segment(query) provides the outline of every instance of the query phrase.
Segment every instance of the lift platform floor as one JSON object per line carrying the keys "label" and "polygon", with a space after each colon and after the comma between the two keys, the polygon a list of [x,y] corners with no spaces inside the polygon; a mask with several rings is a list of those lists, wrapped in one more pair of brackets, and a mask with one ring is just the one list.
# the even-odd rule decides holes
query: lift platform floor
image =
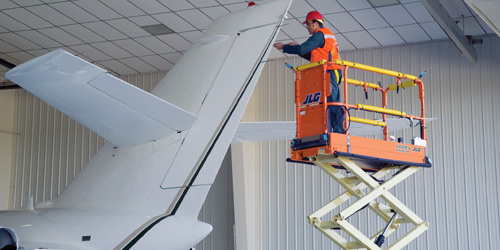
{"label": "lift platform floor", "polygon": [[[317,136],[310,140],[295,140],[292,146],[290,161],[295,161],[304,163],[309,162],[308,157],[319,155],[334,155],[335,157],[342,156],[348,158],[353,161],[366,171],[377,171],[383,168],[394,166],[402,166],[431,167],[432,165],[425,153],[425,147],[416,145],[408,144],[392,141],[386,141],[350,135],[333,133],[330,133],[323,136]],[[342,169],[341,165],[336,167]]]}

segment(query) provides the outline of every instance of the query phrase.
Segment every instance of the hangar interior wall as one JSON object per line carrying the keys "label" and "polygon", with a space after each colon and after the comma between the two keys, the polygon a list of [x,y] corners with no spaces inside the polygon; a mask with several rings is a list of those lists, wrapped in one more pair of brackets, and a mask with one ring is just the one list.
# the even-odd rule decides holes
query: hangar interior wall
{"label": "hangar interior wall", "polygon": [[[472,64],[448,41],[383,48],[359,50],[341,53],[341,59],[417,75],[427,69],[427,74],[424,78],[427,117],[438,118],[428,125],[429,144],[428,153],[433,162],[432,169],[423,169],[390,191],[423,219],[430,222],[430,229],[409,245],[408,249],[496,249],[500,243],[499,211],[500,199],[500,169],[500,133],[496,126],[499,122],[500,92],[500,37],[483,37],[483,45],[474,45],[479,55],[478,63]],[[289,156],[289,141],[261,142],[260,185],[260,250],[285,249],[335,249],[339,248],[306,222],[306,216],[345,191],[318,168],[314,166],[286,163],[285,159]],[[288,62],[295,66],[308,63],[300,58],[289,58],[268,62],[260,79],[260,121],[291,121],[295,120],[294,105],[294,73],[283,65]],[[413,89],[403,89],[400,94],[391,96],[389,107],[411,113],[419,113],[418,96]],[[348,220],[364,232],[369,232],[375,224],[379,229],[385,224],[370,212],[362,211]],[[364,90],[360,87],[356,88],[351,85],[349,89],[349,101],[380,105],[378,93],[369,90],[369,99],[365,101]],[[384,87],[396,82],[386,77],[351,69],[349,73],[350,78],[372,82],[382,82]],[[403,137],[405,142],[409,143],[414,131],[397,132],[395,137]],[[392,241],[390,236],[385,242]]]}
{"label": "hangar interior wall", "polygon": [[[429,139],[429,154],[433,161],[433,168],[421,170],[413,177],[393,189],[393,193],[423,218],[430,222],[430,229],[410,245],[407,249],[494,249],[500,242],[499,214],[500,198],[499,176],[500,156],[499,133],[495,128],[500,118],[498,114],[500,86],[495,80],[500,78],[500,39],[496,37],[485,37],[482,45],[474,45],[479,54],[479,63],[471,64],[462,56],[452,43],[447,41],[385,48],[360,50],[341,53],[342,59],[404,72],[417,75],[425,69],[429,73],[425,76],[427,116],[439,118],[428,125]],[[16,162],[13,175],[12,207],[19,208],[25,205],[26,197],[31,196],[38,202],[53,198],[67,185],[104,143],[103,139],[24,91],[19,91],[17,129],[19,133],[16,151]],[[260,143],[257,183],[259,183],[257,199],[259,220],[253,238],[259,240],[254,249],[320,249],[335,248],[327,239],[306,222],[306,216],[343,190],[316,167],[285,163],[285,159],[289,154],[288,141]],[[298,57],[279,60],[272,60],[267,63],[259,81],[256,94],[260,104],[255,112],[260,121],[294,120],[293,87],[294,74],[283,65],[286,60],[295,66],[307,63]],[[216,200],[231,198],[221,195],[232,189],[226,172],[223,184],[213,186],[208,197],[199,219],[220,225],[226,228],[222,236],[227,241],[233,241],[232,235],[228,236],[234,223],[230,221],[232,208],[219,209],[204,207],[217,205]],[[413,90],[407,89],[395,97],[389,106],[412,113],[418,112]],[[127,77],[123,79],[150,92],[165,73],[152,73]],[[362,212],[351,219],[356,226],[364,225],[368,228],[382,222],[369,219],[368,213]],[[387,78],[374,76],[360,71],[351,71],[350,76],[372,82],[381,81],[386,87],[389,83]],[[215,245],[216,240],[206,239],[197,249],[230,249],[231,243]],[[363,100],[365,95],[360,88],[355,92],[351,90],[350,100]],[[396,135],[410,141],[413,131],[401,132]],[[368,104],[377,104],[376,93],[369,92]],[[218,216],[207,211],[218,212]]]}
{"label": "hangar interior wall", "polygon": [[12,89],[10,90],[4,90],[0,91],[0,115],[1,119],[0,120],[0,210],[12,208],[13,172],[15,161],[15,147],[18,135],[16,127],[17,97],[17,90]]}

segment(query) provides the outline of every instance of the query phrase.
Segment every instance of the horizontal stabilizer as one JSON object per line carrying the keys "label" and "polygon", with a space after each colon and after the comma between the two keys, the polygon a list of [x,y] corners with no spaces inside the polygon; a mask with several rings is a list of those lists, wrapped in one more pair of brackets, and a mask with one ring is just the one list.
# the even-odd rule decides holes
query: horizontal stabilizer
{"label": "horizontal stabilizer", "polygon": [[121,80],[109,74],[104,70],[66,52],[62,50],[57,50],[42,56],[31,60],[16,67],[7,73],[6,77],[38,97],[95,132],[113,144],[119,146],[135,145],[159,139],[187,129],[197,118],[193,115],[159,98]]}
{"label": "horizontal stabilizer", "polygon": [[[377,126],[361,123],[351,121],[350,123],[349,134],[359,136],[383,134],[383,127]],[[417,120],[412,120],[405,118],[386,118],[386,124],[388,128],[388,132],[391,133],[409,128],[416,126],[419,121]],[[436,120],[436,118],[425,118],[426,123]],[[382,121],[381,119],[377,121]]]}
{"label": "horizontal stabilizer", "polygon": [[296,121],[284,121],[282,122],[240,122],[232,142],[234,142],[266,141],[283,140],[290,140],[294,138],[296,134]]}
{"label": "horizontal stabilizer", "polygon": [[[282,122],[240,122],[232,142],[270,141],[277,140],[290,140],[296,137],[296,121],[284,121]],[[355,122],[350,122],[349,134],[358,136],[362,136],[379,134],[383,134],[383,127]],[[385,120],[390,133],[415,126],[409,119],[399,118],[393,118]],[[426,122],[430,122],[437,119],[435,118],[426,118]]]}

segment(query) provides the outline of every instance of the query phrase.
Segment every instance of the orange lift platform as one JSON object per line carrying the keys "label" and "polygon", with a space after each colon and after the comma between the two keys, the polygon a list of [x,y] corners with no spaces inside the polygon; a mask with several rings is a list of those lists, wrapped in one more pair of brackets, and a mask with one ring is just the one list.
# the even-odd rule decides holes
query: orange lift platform
{"label": "orange lift platform", "polygon": [[[343,249],[400,249],[428,229],[428,223],[420,218],[389,192],[390,188],[401,182],[423,167],[431,167],[431,163],[426,154],[427,143],[424,98],[424,86],[419,77],[398,72],[340,60],[329,61],[325,60],[296,67],[295,96],[297,126],[296,131],[296,138],[291,141],[291,151],[289,161],[316,165],[322,169],[343,187],[346,191],[310,215],[307,220],[311,224]],[[421,115],[410,115],[405,112],[387,108],[388,94],[408,87],[417,87],[421,109]],[[420,137],[415,137],[410,144],[390,140],[387,123],[387,116],[394,116],[419,122],[420,130]],[[347,221],[350,216],[367,207],[384,220],[385,226],[368,237]],[[369,88],[382,92],[382,106],[380,107],[357,103],[353,104],[348,103],[348,85],[362,86],[365,93]],[[328,102],[327,98],[330,94],[330,77],[325,68],[330,64],[341,65],[343,70],[343,102]],[[357,69],[395,77],[395,83],[384,89],[378,84],[361,81],[348,78],[347,73],[351,69]],[[380,127],[383,132],[382,140],[349,134],[350,121]],[[329,123],[328,106],[336,106],[342,108],[345,118],[343,123],[344,133],[333,133]],[[389,238],[392,242],[386,248],[382,248],[387,237],[398,229],[401,224],[412,224],[414,227],[397,239]],[[381,114],[381,119],[375,120],[350,116],[349,110],[359,110]],[[348,234],[350,241],[338,233],[339,229]],[[334,216],[326,220],[322,219],[333,212]],[[353,176],[349,177],[343,174],[344,169]],[[349,201],[353,196],[357,201]]]}

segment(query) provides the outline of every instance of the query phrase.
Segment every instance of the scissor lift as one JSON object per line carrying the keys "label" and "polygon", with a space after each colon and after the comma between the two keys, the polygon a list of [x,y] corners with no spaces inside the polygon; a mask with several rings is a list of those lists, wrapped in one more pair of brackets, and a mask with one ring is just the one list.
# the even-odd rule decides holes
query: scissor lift
{"label": "scissor lift", "polygon": [[[314,164],[322,169],[343,187],[346,191],[307,217],[308,222],[337,244],[343,249],[382,249],[385,238],[397,230],[402,223],[413,224],[413,229],[392,242],[386,249],[400,249],[428,229],[428,223],[420,218],[389,192],[390,189],[410,176],[422,167],[432,167],[426,155],[426,143],[424,96],[424,85],[418,77],[397,72],[340,60],[330,61],[321,61],[296,67],[295,95],[297,128],[296,138],[292,140],[290,161]],[[421,105],[421,116],[416,116],[387,108],[388,93],[413,86],[418,86]],[[419,121],[421,135],[410,144],[390,140],[386,121],[388,115]],[[383,219],[387,224],[372,236],[367,236],[347,221],[349,217],[366,207],[370,208],[375,214]],[[362,86],[365,91],[370,88],[380,91],[382,95],[382,107],[348,103],[348,84]],[[328,103],[327,98],[330,94],[330,79],[325,67],[330,64],[341,65],[343,70],[344,102]],[[361,69],[395,77],[397,82],[384,89],[378,84],[349,79],[346,74],[349,68]],[[384,139],[379,140],[349,134],[349,125],[351,121],[383,127]],[[328,107],[332,105],[343,107],[345,117],[344,124],[344,133],[332,133],[328,120]],[[380,113],[383,119],[373,120],[349,116],[349,109]],[[337,230],[342,230],[355,241],[348,241]],[[337,213],[332,219],[321,220],[330,212]],[[355,176],[349,177],[343,174],[344,170]],[[358,200],[346,204],[353,197]],[[409,81],[401,82],[404,78]]]}

